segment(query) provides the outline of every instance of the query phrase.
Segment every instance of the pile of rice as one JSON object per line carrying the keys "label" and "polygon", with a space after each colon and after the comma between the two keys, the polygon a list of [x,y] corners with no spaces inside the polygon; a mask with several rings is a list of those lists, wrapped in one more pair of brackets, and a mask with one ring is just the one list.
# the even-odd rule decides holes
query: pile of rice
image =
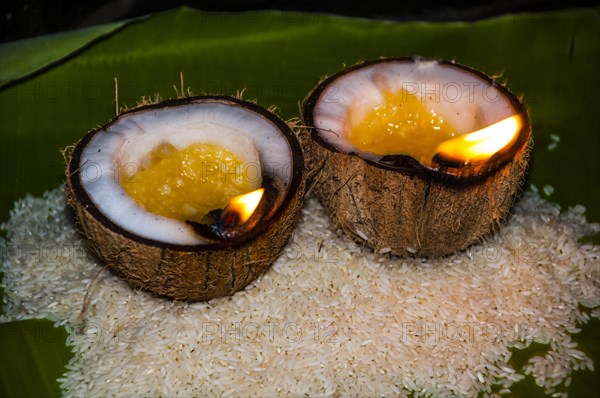
{"label": "pile of rice", "polygon": [[[309,199],[292,240],[274,266],[251,286],[231,297],[200,303],[171,302],[131,288],[86,253],[64,207],[63,193],[56,189],[40,198],[28,197],[17,202],[5,227],[9,240],[2,242],[4,254],[2,263],[5,317],[1,321],[46,317],[67,328],[74,355],[60,381],[66,396],[174,396],[391,395],[476,396],[482,391],[488,396],[510,393],[511,386],[529,373],[550,394],[564,396],[574,370],[594,367],[592,360],[570,338],[590,316],[600,317],[600,247],[578,244],[577,237],[599,231],[600,225],[586,224],[583,207],[577,206],[561,214],[558,206],[542,199],[535,193],[526,193],[517,204],[507,224],[497,234],[465,252],[437,260],[401,259],[370,251],[331,232],[328,220],[319,203]],[[547,353],[531,358],[521,370],[510,366],[511,350],[527,347],[533,342],[550,343]],[[82,317],[80,313],[89,288],[88,304]]]}

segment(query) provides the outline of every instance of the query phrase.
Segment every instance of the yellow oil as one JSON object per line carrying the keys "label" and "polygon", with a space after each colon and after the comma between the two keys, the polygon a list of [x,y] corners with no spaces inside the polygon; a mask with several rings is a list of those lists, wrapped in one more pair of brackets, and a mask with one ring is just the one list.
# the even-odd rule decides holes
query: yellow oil
{"label": "yellow oil", "polygon": [[149,154],[149,166],[130,176],[121,178],[121,184],[134,201],[149,212],[170,218],[184,221],[188,220],[200,222],[209,211],[223,207],[235,196],[251,191],[256,183],[247,178],[242,161],[233,153],[225,148],[210,144],[193,144],[181,150],[177,150],[173,145],[162,143]]}
{"label": "yellow oil", "polygon": [[[411,156],[425,164],[429,164],[436,153],[436,149],[440,143],[456,136],[456,130],[444,120],[441,116],[429,111],[418,97],[404,90],[396,92],[388,92],[384,94],[384,102],[367,113],[358,124],[351,126],[348,138],[358,149],[381,155],[403,154]],[[353,120],[352,113],[358,110],[350,108],[349,120]]]}

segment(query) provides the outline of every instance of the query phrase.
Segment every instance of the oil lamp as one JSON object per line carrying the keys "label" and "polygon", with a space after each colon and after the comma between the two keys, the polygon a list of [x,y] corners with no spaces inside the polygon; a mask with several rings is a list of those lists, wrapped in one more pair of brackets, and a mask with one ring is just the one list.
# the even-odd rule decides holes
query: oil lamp
{"label": "oil lamp", "polygon": [[300,135],[316,195],[329,213],[335,226],[353,239],[378,251],[404,256],[441,256],[463,249],[485,236],[505,217],[522,183],[528,163],[532,140],[527,112],[523,104],[503,86],[478,70],[452,62],[415,57],[382,59],[355,65],[331,76],[318,84],[304,103],[303,118],[306,127]]}

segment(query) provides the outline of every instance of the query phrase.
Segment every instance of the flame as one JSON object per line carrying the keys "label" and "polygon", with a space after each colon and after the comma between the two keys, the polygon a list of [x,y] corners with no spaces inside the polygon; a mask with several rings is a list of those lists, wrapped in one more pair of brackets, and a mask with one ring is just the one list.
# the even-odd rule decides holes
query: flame
{"label": "flame", "polygon": [[258,206],[264,193],[264,188],[259,188],[259,189],[234,197],[227,205],[224,210],[224,215],[226,218],[228,214],[235,213],[239,217],[239,221],[241,224],[246,223]]}
{"label": "flame", "polygon": [[456,160],[466,162],[474,162],[486,160],[502,149],[506,147],[515,140],[522,126],[522,118],[518,115],[514,115],[474,132],[456,137],[443,142],[437,147],[437,153],[445,157]]}

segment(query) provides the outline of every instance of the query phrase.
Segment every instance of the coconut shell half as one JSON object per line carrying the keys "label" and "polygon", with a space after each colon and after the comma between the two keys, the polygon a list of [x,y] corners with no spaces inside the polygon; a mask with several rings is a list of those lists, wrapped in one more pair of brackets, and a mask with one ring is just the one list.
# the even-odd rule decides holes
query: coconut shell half
{"label": "coconut shell half", "polygon": [[[304,192],[304,162],[301,148],[294,134],[287,124],[270,112],[253,103],[230,97],[220,96],[202,96],[167,101],[142,107],[123,113],[109,124],[89,133],[76,144],[67,165],[65,191],[68,204],[73,208],[78,223],[87,239],[86,245],[90,252],[96,255],[134,287],[143,289],[158,295],[178,300],[199,301],[232,294],[246,286],[264,272],[279,255],[291,234],[301,209]],[[147,238],[126,229],[102,212],[83,186],[81,169],[86,160],[81,157],[85,149],[96,134],[106,134],[112,125],[156,112],[188,106],[191,113],[199,106],[220,104],[242,109],[275,126],[290,147],[289,180],[276,205],[255,227],[235,239],[210,241],[196,244],[175,244]],[[270,170],[263,170],[263,177],[269,177]]]}
{"label": "coconut shell half", "polygon": [[[491,232],[506,216],[524,180],[532,147],[532,137],[526,107],[504,87],[485,74],[453,62],[407,58],[392,58],[359,64],[342,71],[320,82],[304,103],[303,120],[306,127],[299,135],[306,159],[310,182],[317,197],[327,210],[335,227],[354,240],[379,252],[405,256],[433,257],[447,255],[467,247]],[[315,107],[329,100],[337,107],[339,100],[331,95],[344,92],[340,78],[355,73],[365,73],[369,68],[378,67],[388,71],[399,64],[417,68],[424,61],[429,68],[433,64],[470,74],[499,92],[514,111],[522,116],[522,126],[516,141],[482,165],[464,164],[423,164],[407,155],[383,156],[379,159],[351,151],[345,151],[327,140],[327,134],[339,136],[342,132],[319,130]],[[365,86],[364,81],[348,92]]]}

